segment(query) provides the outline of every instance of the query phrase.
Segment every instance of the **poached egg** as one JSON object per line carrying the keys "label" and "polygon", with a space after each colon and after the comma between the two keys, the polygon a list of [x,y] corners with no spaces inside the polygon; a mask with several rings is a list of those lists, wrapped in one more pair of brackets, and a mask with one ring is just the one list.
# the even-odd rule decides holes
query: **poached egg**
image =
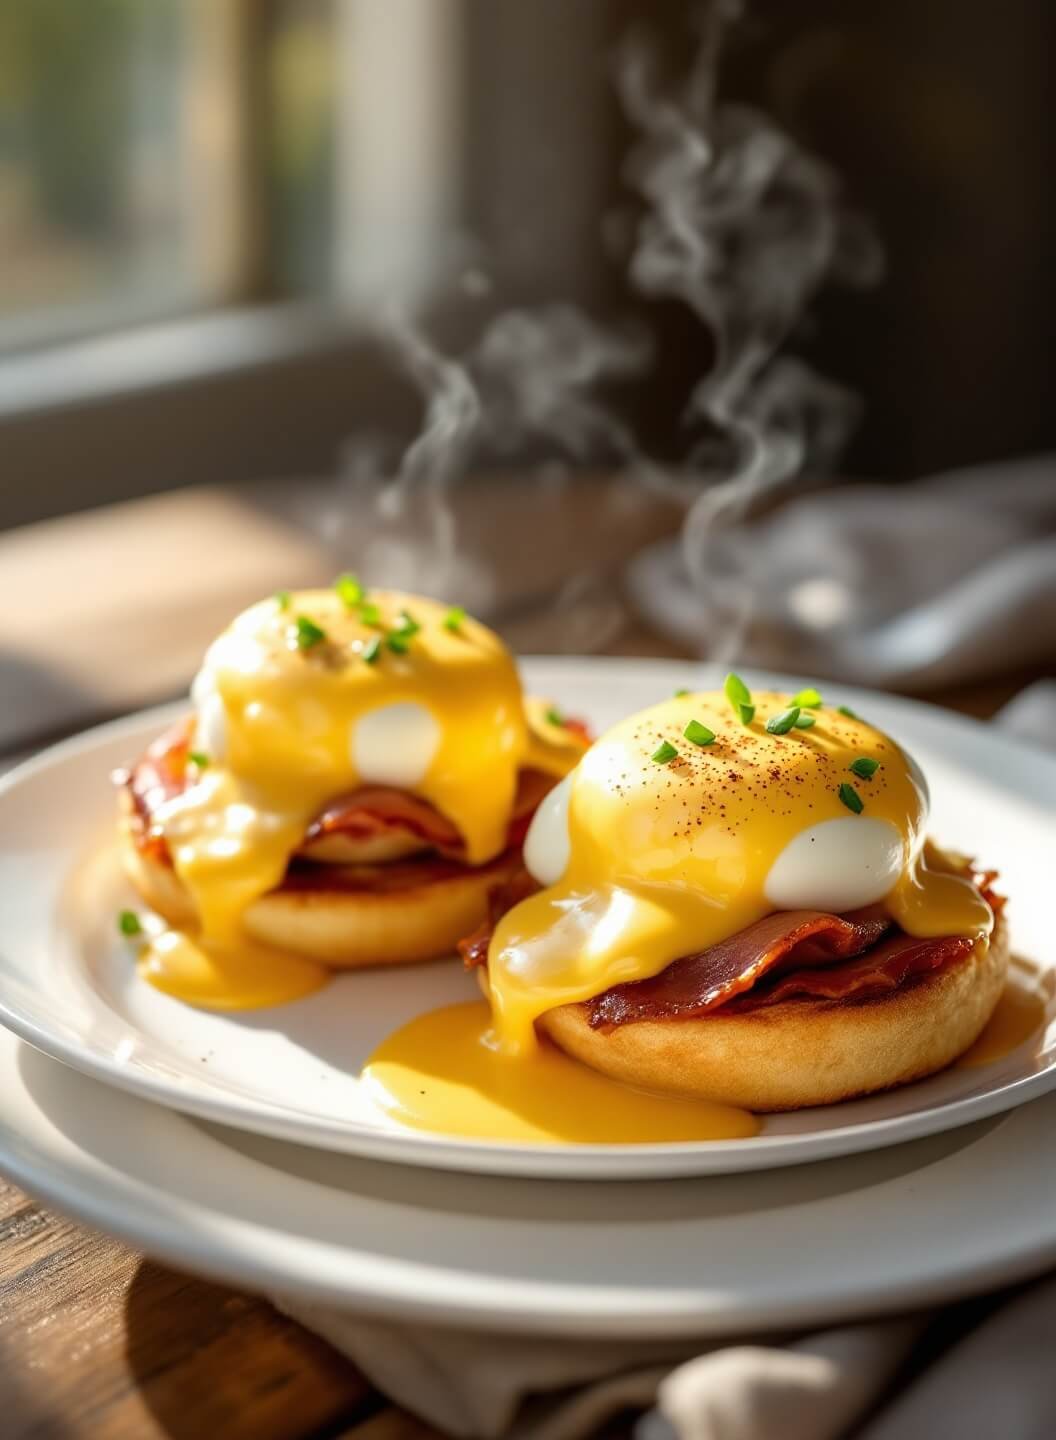
{"label": "poached egg", "polygon": [[280,595],[248,608],[211,646],[190,692],[195,713],[187,786],[156,809],[151,818],[201,923],[198,932],[169,929],[154,933],[141,959],[141,971],[153,985],[190,1002],[227,1009],[283,1003],[325,984],[329,971],[313,961],[250,944],[240,925],[247,906],[280,884],[312,821],[329,802],[366,784],[398,787],[426,800],[455,826],[464,843],[466,864],[480,866],[503,852],[520,770],[526,766],[562,776],[582,749],[546,718],[546,706],[526,707],[513,657],[495,633],[463,613],[429,599],[392,591],[366,591],[350,580],[331,589]]}
{"label": "poached egg", "polygon": [[910,936],[987,935],[994,924],[990,908],[971,882],[928,867],[924,844],[929,798],[919,767],[888,735],[846,710],[774,693],[756,693],[751,715],[722,691],[682,694],[630,717],[604,734],[538,809],[525,842],[525,865],[544,888],[510,910],[498,923],[487,958],[491,1004],[499,1044],[510,1055],[525,1055],[535,1047],[534,1021],[549,1008],[590,999],[615,985],[652,977],[674,961],[724,940],[776,910],[817,909],[840,913],[879,903]]}

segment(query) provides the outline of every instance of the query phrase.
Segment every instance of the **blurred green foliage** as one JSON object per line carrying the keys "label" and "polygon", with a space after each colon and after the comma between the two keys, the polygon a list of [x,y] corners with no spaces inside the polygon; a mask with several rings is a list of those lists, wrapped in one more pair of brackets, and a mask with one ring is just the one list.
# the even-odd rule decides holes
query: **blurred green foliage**
{"label": "blurred green foliage", "polygon": [[143,65],[144,55],[178,51],[182,37],[182,0],[0,0],[0,161],[17,166],[32,187],[38,212],[67,231],[101,235],[120,224],[120,191],[125,170],[133,86],[151,83]]}
{"label": "blurred green foliage", "polygon": [[335,40],[335,8],[331,0],[279,0],[274,11],[264,74],[269,122],[267,142],[268,198],[273,263],[277,279],[295,292],[325,287],[332,261],[334,211],[335,119],[337,63]]}

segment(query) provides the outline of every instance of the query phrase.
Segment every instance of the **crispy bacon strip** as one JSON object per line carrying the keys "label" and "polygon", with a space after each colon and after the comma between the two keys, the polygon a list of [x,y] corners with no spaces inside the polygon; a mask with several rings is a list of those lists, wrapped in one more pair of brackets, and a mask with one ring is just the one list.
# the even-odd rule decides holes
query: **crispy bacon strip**
{"label": "crispy bacon strip", "polygon": [[[722,1008],[736,1014],[798,996],[837,1000],[862,999],[885,993],[967,954],[974,942],[970,937],[957,936],[920,940],[898,931],[877,905],[842,917],[821,912],[778,912],[703,952],[678,959],[653,979],[616,986],[589,1001],[591,1026],[601,1029],[645,1019],[696,1018]],[[458,945],[467,968],[487,964],[489,946],[498,920],[512,906],[539,888],[525,870],[492,893],[490,918]],[[1006,899],[994,890],[997,871],[979,871],[966,859],[962,870],[998,915]]]}
{"label": "crispy bacon strip", "polygon": [[[329,893],[336,890],[354,893],[390,894],[413,890],[466,875],[466,867],[464,863],[430,853],[406,859],[377,864],[337,865],[316,865],[297,860],[290,866],[284,881],[284,890],[307,895],[314,893]],[[505,851],[477,871],[494,871],[496,886],[501,886],[505,874],[519,862],[516,852]]]}
{"label": "crispy bacon strip", "polygon": [[187,783],[187,763],[193,724],[193,717],[186,717],[154,740],[132,770],[114,770],[112,777],[114,783],[124,788],[128,798],[128,811],[134,840],[138,848],[150,858],[165,864],[171,863],[166,842],[153,828],[153,814],[165,802],[182,792]]}
{"label": "crispy bacon strip", "polygon": [[[359,840],[371,838],[381,833],[399,830],[413,835],[444,855],[454,859],[464,858],[464,841],[454,825],[426,801],[405,791],[389,787],[365,786],[333,802],[310,826],[306,835],[307,844],[337,834]],[[523,770],[520,775],[507,835],[507,846],[520,845],[535,810],[543,797],[556,783],[555,778],[535,770]]]}
{"label": "crispy bacon strip", "polygon": [[650,979],[618,985],[589,1001],[591,1028],[603,1028],[650,1019],[699,1018],[751,989],[766,975],[780,966],[784,971],[828,964],[858,956],[875,944],[891,925],[889,918],[876,908],[843,917],[816,911],[777,912],[697,954],[680,958]]}
{"label": "crispy bacon strip", "polygon": [[975,943],[971,937],[959,936],[919,939],[899,932],[855,959],[829,966],[801,969],[779,976],[773,984],[764,984],[725,1007],[728,1013],[741,1013],[792,998],[843,1000],[863,1000],[889,993],[910,981],[967,955]]}
{"label": "crispy bacon strip", "polygon": [[367,839],[394,829],[405,831],[438,849],[457,849],[462,841],[455,826],[427,802],[405,791],[384,786],[365,786],[332,802],[311,824],[305,834],[308,842],[339,834],[358,840]]}
{"label": "crispy bacon strip", "polygon": [[496,926],[504,914],[532,894],[538,891],[540,886],[523,866],[505,883],[494,888],[489,895],[489,916],[472,934],[458,942],[458,950],[467,969],[486,965],[490,943]]}

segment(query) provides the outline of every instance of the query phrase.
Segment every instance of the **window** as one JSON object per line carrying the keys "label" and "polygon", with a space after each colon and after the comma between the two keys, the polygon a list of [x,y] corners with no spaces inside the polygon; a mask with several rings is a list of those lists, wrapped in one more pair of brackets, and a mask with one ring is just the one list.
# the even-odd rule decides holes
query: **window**
{"label": "window", "polygon": [[431,238],[434,222],[453,218],[457,203],[452,136],[457,97],[458,0],[275,0],[90,0],[0,0],[0,350],[8,353],[44,342],[231,303],[336,294],[355,300],[393,282],[415,289],[439,254]]}
{"label": "window", "polygon": [[8,351],[70,335],[178,312],[229,297],[239,285],[239,216],[226,182],[235,164],[237,123],[223,77],[232,57],[235,8],[227,3],[187,4],[179,0],[95,0],[85,5],[59,0],[0,0],[0,348]]}
{"label": "window", "polygon": [[[598,267],[583,257],[596,213],[601,127],[583,124],[584,56],[595,52],[601,10],[588,0],[573,20],[558,0],[217,0],[0,0],[0,527],[175,485],[297,473],[333,462],[342,440],[388,405],[406,411],[413,401],[371,350],[362,312],[397,302],[410,310],[477,254],[509,258],[550,294],[572,294]],[[522,211],[526,166],[537,179],[530,227]]]}

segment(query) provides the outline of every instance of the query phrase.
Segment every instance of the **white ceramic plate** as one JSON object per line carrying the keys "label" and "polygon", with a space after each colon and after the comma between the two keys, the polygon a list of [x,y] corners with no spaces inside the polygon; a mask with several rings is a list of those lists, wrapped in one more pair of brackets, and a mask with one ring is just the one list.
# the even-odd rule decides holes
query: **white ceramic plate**
{"label": "white ceramic plate", "polygon": [[582,1183],[446,1174],[309,1149],[196,1121],[85,1078],[0,1032],[0,1169],[48,1203],[171,1263],[254,1289],[395,1318],[500,1332],[532,1331],[588,1337],[728,1334],[818,1324],[933,1303],[1025,1277],[1056,1258],[1056,1095],[948,1134],[858,1156],[767,1173],[660,1181]]}
{"label": "white ceramic plate", "polygon": [[[425,1008],[477,993],[456,963],[348,975],[298,1004],[238,1015],[220,1015],[186,1007],[137,980],[128,948],[115,933],[114,914],[132,899],[115,865],[111,844],[114,799],[107,777],[111,767],[132,758],[174,712],[156,711],[87,733],[14,772],[0,788],[0,1020],[26,1040],[69,1065],[118,1087],[211,1120],[306,1144],[415,1164],[483,1172],[573,1178],[653,1177],[752,1170],[851,1153],[933,1134],[1009,1109],[1056,1085],[1056,1014],[1034,1040],[987,1068],[950,1070],[930,1080],[869,1100],[767,1119],[759,1136],[748,1140],[629,1146],[507,1144],[446,1138],[402,1128],[373,1107],[358,1080],[361,1063],[387,1033]],[[1056,972],[1056,950],[1050,917],[1051,859],[1056,850],[1056,761],[976,723],[915,703],[846,689],[837,696],[888,728],[915,752],[932,784],[936,835],[1000,868],[1009,895],[1015,948]],[[601,727],[682,685],[711,683],[700,669],[682,663],[575,659],[526,662],[526,681]]]}

